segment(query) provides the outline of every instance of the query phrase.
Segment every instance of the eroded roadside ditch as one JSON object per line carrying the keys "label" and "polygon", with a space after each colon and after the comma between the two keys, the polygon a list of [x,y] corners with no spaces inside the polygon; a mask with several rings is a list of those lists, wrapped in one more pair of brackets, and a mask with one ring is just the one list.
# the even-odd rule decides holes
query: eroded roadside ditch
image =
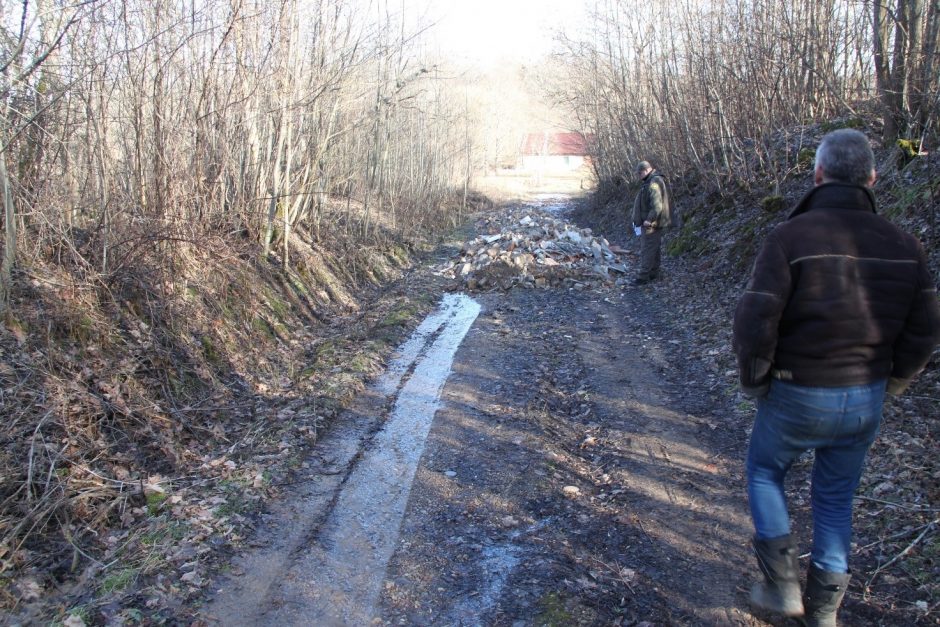
{"label": "eroded roadside ditch", "polygon": [[[300,485],[268,517],[271,526],[258,530],[257,537],[269,544],[238,559],[233,572],[222,581],[205,616],[222,624],[365,624],[371,621],[387,564],[398,538],[398,529],[407,504],[412,481],[458,346],[481,310],[478,303],[463,294],[446,294],[438,310],[427,317],[404,345],[384,375],[349,413],[354,419],[334,430],[316,446],[312,456],[322,464],[345,472],[327,471]],[[393,406],[387,420],[381,420],[390,402]]]}

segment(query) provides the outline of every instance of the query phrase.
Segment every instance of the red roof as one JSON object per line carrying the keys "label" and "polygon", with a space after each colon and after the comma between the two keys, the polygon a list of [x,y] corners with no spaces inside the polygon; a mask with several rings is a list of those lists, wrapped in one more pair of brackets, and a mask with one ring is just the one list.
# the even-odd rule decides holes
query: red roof
{"label": "red roof", "polygon": [[589,154],[589,137],[577,132],[560,132],[554,133],[545,132],[541,133],[528,133],[523,140],[522,151],[523,155],[553,156],[574,155],[584,156]]}

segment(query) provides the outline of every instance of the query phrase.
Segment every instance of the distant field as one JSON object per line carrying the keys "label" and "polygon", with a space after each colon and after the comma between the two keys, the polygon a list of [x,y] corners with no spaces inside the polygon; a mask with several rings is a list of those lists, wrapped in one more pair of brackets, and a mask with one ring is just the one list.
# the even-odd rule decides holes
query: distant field
{"label": "distant field", "polygon": [[558,194],[573,195],[590,192],[595,187],[595,180],[592,173],[580,171],[574,173],[558,174],[508,173],[500,173],[495,175],[477,176],[474,180],[473,187],[496,200],[526,199],[536,195],[549,194]]}

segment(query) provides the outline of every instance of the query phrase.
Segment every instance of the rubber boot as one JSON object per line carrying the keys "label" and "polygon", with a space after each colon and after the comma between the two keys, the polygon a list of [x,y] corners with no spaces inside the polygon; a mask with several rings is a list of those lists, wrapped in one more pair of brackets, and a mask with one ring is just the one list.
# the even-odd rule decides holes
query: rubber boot
{"label": "rubber boot", "polygon": [[824,571],[811,564],[808,572],[806,590],[804,596],[805,616],[804,620],[806,627],[837,627],[836,617],[837,611],[843,599],[851,575],[847,573],[835,573]]}
{"label": "rubber boot", "polygon": [[754,539],[753,543],[759,566],[765,578],[765,582],[756,584],[752,587],[750,597],[751,603],[758,607],[787,616],[801,616],[804,612],[799,579],[798,553],[792,535],[787,535],[766,540]]}

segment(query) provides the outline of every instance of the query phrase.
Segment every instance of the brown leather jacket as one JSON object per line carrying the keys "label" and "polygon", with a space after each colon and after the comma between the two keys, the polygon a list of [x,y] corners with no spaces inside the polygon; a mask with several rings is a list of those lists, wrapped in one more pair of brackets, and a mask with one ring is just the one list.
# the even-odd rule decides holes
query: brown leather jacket
{"label": "brown leather jacket", "polygon": [[734,348],[737,355],[742,388],[756,397],[765,394],[772,376],[806,386],[837,387],[865,384],[890,377],[889,391],[899,392],[924,368],[940,338],[940,309],[935,282],[928,271],[925,252],[917,239],[876,214],[874,194],[866,187],[829,182],[810,191],[787,218],[770,233],[756,257],[748,287],[737,305],[734,323]]}

